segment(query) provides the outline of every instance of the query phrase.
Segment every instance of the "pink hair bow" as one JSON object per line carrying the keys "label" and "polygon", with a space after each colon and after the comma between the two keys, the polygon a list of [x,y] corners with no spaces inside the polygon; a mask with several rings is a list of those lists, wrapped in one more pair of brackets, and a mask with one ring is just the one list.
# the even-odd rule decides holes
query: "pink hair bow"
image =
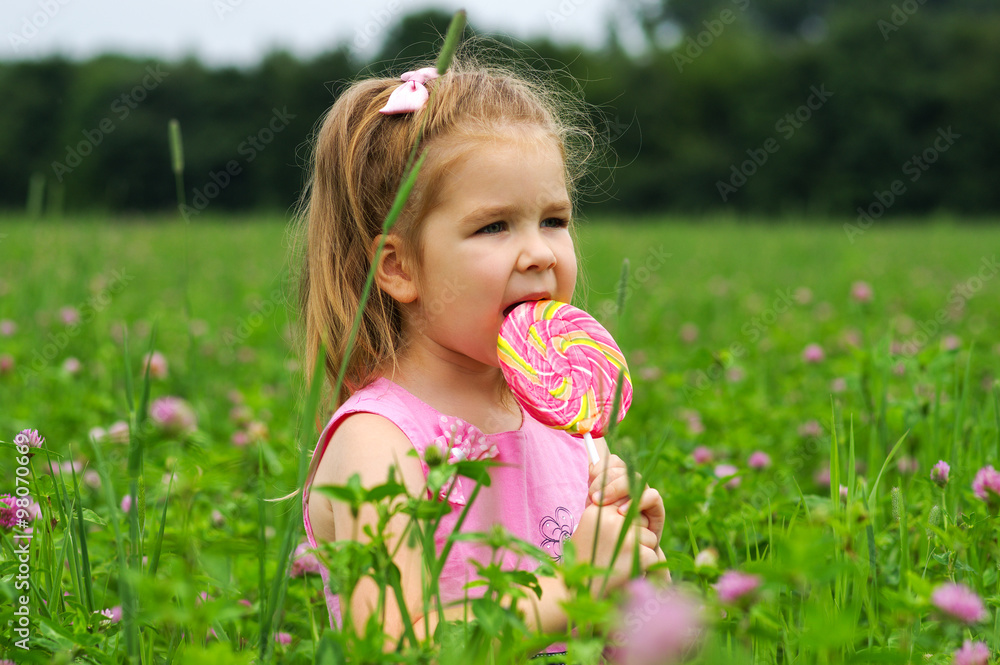
{"label": "pink hair bow", "polygon": [[386,104],[379,112],[386,115],[409,113],[416,111],[423,107],[429,97],[429,93],[424,84],[428,81],[439,77],[435,67],[427,67],[414,71],[406,72],[400,78],[404,83],[395,89],[391,94]]}

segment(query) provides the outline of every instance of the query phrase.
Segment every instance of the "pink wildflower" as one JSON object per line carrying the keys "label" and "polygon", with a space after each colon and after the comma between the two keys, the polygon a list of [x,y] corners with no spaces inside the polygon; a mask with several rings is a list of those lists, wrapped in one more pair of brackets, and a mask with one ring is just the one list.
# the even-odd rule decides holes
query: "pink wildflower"
{"label": "pink wildflower", "polygon": [[805,363],[818,363],[823,361],[825,357],[825,353],[820,345],[814,343],[806,346],[801,355]]}
{"label": "pink wildflower", "polygon": [[0,320],[0,336],[9,337],[16,333],[17,329],[17,324],[13,321],[8,319]]}
{"label": "pink wildflower", "polygon": [[706,431],[700,416],[697,412],[694,412],[687,417],[687,423],[688,429],[691,435],[697,435]]}
{"label": "pink wildflower", "polygon": [[8,494],[0,495],[0,526],[4,529],[12,529],[17,522],[17,513],[16,498]]}
{"label": "pink wildflower", "polygon": [[957,336],[953,334],[949,334],[942,338],[940,345],[942,351],[953,351],[959,349],[961,346],[961,339]]}
{"label": "pink wildflower", "polygon": [[194,431],[197,426],[196,416],[190,405],[184,400],[178,397],[169,396],[156,399],[150,407],[150,416],[152,420],[168,433],[175,434],[184,434]]}
{"label": "pink wildflower", "polygon": [[807,287],[802,286],[797,288],[794,293],[794,298],[799,305],[808,305],[813,299],[813,292]]}
{"label": "pink wildflower", "polygon": [[715,585],[720,601],[727,604],[740,604],[752,602],[755,593],[761,584],[761,578],[755,575],[732,570],[724,573]]}
{"label": "pink wildflower", "polygon": [[682,325],[680,329],[680,337],[683,342],[690,344],[696,341],[699,335],[699,328],[693,323],[688,322]]}
{"label": "pink wildflower", "polygon": [[83,469],[83,462],[76,460],[68,460],[59,464],[55,469],[57,469],[57,473],[71,475],[74,473],[80,473]]}
{"label": "pink wildflower", "polygon": [[935,464],[930,473],[930,477],[932,481],[941,487],[946,486],[949,480],[950,466],[947,462],[941,460]]}
{"label": "pink wildflower", "polygon": [[841,484],[839,487],[839,494],[842,501],[846,502],[848,498],[849,494],[849,490],[847,486]]}
{"label": "pink wildflower", "polygon": [[798,435],[804,438],[819,437],[823,434],[823,429],[820,423],[816,420],[809,420],[798,427]]}
{"label": "pink wildflower", "polygon": [[900,473],[907,475],[915,473],[919,470],[919,462],[912,456],[905,455],[900,457],[897,463],[897,467]]}
{"label": "pink wildflower", "polygon": [[756,451],[749,456],[748,464],[751,468],[760,469],[766,468],[771,466],[772,461],[769,455],[762,451]]}
{"label": "pink wildflower", "polygon": [[0,375],[6,374],[11,372],[15,365],[15,361],[13,357],[9,354],[0,354]]}
{"label": "pink wildflower", "polygon": [[847,388],[847,384],[846,379],[842,377],[839,377],[832,380],[830,386],[831,392],[836,393],[841,393],[845,392]]}
{"label": "pink wildflower", "polygon": [[825,467],[816,471],[813,476],[814,482],[821,487],[829,487],[831,483],[831,473],[829,467]]}
{"label": "pink wildflower", "polygon": [[120,507],[123,512],[127,513],[130,511],[133,501],[131,495],[127,494],[123,496],[121,502]]}
{"label": "pink wildflower", "polygon": [[642,577],[631,581],[626,588],[626,597],[616,629],[612,634],[613,654],[611,661],[623,665],[657,665],[681,660],[698,641],[702,628],[701,609],[699,603],[687,594],[674,588],[659,589]]}
{"label": "pink wildflower", "polygon": [[80,319],[79,311],[76,308],[67,306],[60,309],[60,320],[66,325],[73,325],[79,323]]}
{"label": "pink wildflower", "polygon": [[277,632],[275,635],[275,641],[279,644],[288,646],[287,645],[291,643],[292,639],[291,633],[283,632]]}
{"label": "pink wildflower", "polygon": [[1000,475],[991,464],[980,469],[977,473],[973,482],[972,487],[974,492],[977,497],[992,507],[1000,503]]}
{"label": "pink wildflower", "polygon": [[857,281],[852,284],[851,291],[851,296],[854,301],[861,303],[867,303],[871,301],[873,296],[873,292],[871,287],[867,282],[861,281]]}
{"label": "pink wildflower", "polygon": [[714,569],[718,566],[719,555],[717,550],[712,547],[708,547],[698,552],[694,560],[694,565],[696,570]]}
{"label": "pink wildflower", "polygon": [[707,446],[698,446],[693,450],[692,454],[694,461],[698,464],[705,464],[710,463],[713,459],[713,453]]}
{"label": "pink wildflower", "polygon": [[145,355],[143,359],[143,373],[148,369],[149,376],[154,379],[162,379],[167,377],[168,373],[168,363],[164,355],[158,351],[154,351]]}
{"label": "pink wildflower", "polygon": [[744,379],[746,374],[742,367],[737,366],[733,366],[726,370],[726,380],[731,383],[738,383]]}
{"label": "pink wildflower", "polygon": [[107,431],[108,440],[114,443],[123,444],[129,443],[130,437],[130,431],[128,423],[120,420],[115,422],[110,425]]}
{"label": "pink wildflower", "polygon": [[990,654],[990,650],[984,642],[965,640],[962,647],[955,652],[953,658],[953,665],[988,665]]}
{"label": "pink wildflower", "polygon": [[296,549],[293,555],[293,560],[290,572],[290,577],[299,577],[308,574],[319,574],[321,565],[315,554],[310,551],[311,547],[308,542],[302,542]]}
{"label": "pink wildflower", "polygon": [[714,473],[716,477],[720,479],[727,479],[725,486],[726,488],[733,489],[739,486],[741,478],[737,475],[739,472],[738,468],[730,464],[720,464],[715,467]]}
{"label": "pink wildflower", "polygon": [[638,369],[638,374],[641,379],[645,381],[657,381],[662,375],[662,370],[655,366],[645,366]]}
{"label": "pink wildflower", "polygon": [[45,442],[45,438],[39,435],[38,430],[28,429],[23,429],[15,436],[14,443],[17,445],[26,445],[30,448],[41,448]]}
{"label": "pink wildflower", "polygon": [[253,418],[253,414],[248,406],[241,404],[237,404],[230,409],[229,414],[230,419],[236,426],[243,426],[250,422]]}
{"label": "pink wildflower", "polygon": [[112,624],[120,622],[122,615],[122,607],[118,605],[110,608],[103,609],[98,613],[106,617],[110,621],[102,621],[102,624]]}
{"label": "pink wildflower", "polygon": [[260,441],[268,439],[268,427],[264,422],[258,421],[252,421],[247,426],[246,431],[248,436],[251,441]]}
{"label": "pink wildflower", "polygon": [[232,444],[239,447],[243,447],[247,445],[250,441],[248,434],[242,430],[238,430],[232,434],[231,439]]}
{"label": "pink wildflower", "polygon": [[861,332],[855,328],[847,328],[842,333],[842,338],[843,344],[849,347],[857,348],[861,346],[862,340]]}
{"label": "pink wildflower", "polygon": [[933,592],[931,598],[932,603],[940,610],[951,617],[962,622],[971,624],[983,621],[987,615],[982,602],[976,593],[963,584],[953,583],[946,583],[937,587]]}
{"label": "pink wildflower", "polygon": [[82,370],[82,363],[75,357],[67,357],[62,364],[62,370],[69,375],[76,375]]}
{"label": "pink wildflower", "polygon": [[93,469],[87,469],[83,475],[83,482],[90,487],[94,489],[100,488],[101,484],[101,480],[98,472]]}

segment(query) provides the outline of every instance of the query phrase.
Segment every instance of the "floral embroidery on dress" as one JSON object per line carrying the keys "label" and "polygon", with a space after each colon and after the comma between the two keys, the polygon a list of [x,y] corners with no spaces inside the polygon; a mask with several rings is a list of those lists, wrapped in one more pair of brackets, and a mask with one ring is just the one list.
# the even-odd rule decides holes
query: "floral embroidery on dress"
{"label": "floral embroidery on dress", "polygon": [[[475,426],[458,418],[441,415],[437,428],[439,434],[427,447],[436,446],[451,465],[464,460],[473,461],[496,458],[499,453],[496,445],[488,440],[486,436]],[[466,498],[459,485],[455,483],[457,476],[443,486],[439,493],[439,499],[458,505],[466,505]]]}
{"label": "floral embroidery on dress", "polygon": [[555,512],[555,516],[548,516],[542,519],[539,524],[539,529],[543,539],[540,546],[552,556],[555,561],[560,561],[562,557],[562,550],[563,542],[571,537],[575,529],[575,521],[571,511],[563,507],[558,507]]}

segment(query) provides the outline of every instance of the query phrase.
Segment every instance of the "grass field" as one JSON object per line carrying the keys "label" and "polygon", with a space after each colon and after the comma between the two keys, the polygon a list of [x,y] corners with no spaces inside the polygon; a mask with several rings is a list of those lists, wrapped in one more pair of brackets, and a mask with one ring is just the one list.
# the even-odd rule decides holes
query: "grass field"
{"label": "grass field", "polygon": [[[668,517],[664,543],[675,583],[702,606],[699,644],[684,653],[695,662],[800,663],[949,662],[966,640],[1000,648],[997,522],[1000,479],[976,474],[1000,461],[1000,263],[1000,227],[947,222],[879,224],[853,235],[838,221],[808,226],[729,221],[605,219],[582,224],[578,246],[586,278],[576,300],[608,325],[627,354],[635,386],[634,406],[609,443],[663,495]],[[41,508],[29,542],[18,528],[3,528],[0,624],[19,627],[20,596],[28,594],[29,651],[19,648],[13,627],[0,637],[0,656],[19,662],[225,662],[359,662],[371,638],[324,631],[326,613],[318,575],[286,576],[284,553],[303,539],[297,502],[265,502],[296,490],[302,441],[311,449],[316,433],[303,427],[304,381],[293,343],[288,229],[279,217],[204,219],[187,228],[175,219],[40,221],[7,218],[0,229],[0,440],[11,442],[22,429],[38,429],[57,473],[51,475],[44,452],[23,463],[11,444],[0,459],[4,493],[16,495],[19,472]],[[569,644],[578,662],[594,662],[605,643],[627,644],[634,630],[659,632],[668,615],[664,598],[645,609],[590,602],[581,594],[570,609],[582,628]],[[151,347],[164,356],[167,371],[149,380],[149,401],[176,395],[191,404],[197,427],[144,424],[142,358]],[[476,615],[477,635],[505,644],[492,663],[528,658],[517,622],[502,610]],[[384,662],[490,662],[488,657],[424,643]],[[959,613],[936,593],[960,582],[985,605],[983,613]],[[752,575],[747,592],[734,599],[719,580],[730,569]],[[942,459],[951,466],[946,484],[931,482],[931,468]],[[629,662],[674,662],[665,642],[652,660],[633,653]],[[122,606],[122,620],[94,613]],[[22,543],[31,542],[27,565],[17,555]],[[132,510],[121,508],[124,495],[135,494]],[[624,258],[629,260],[628,278],[620,285]]]}

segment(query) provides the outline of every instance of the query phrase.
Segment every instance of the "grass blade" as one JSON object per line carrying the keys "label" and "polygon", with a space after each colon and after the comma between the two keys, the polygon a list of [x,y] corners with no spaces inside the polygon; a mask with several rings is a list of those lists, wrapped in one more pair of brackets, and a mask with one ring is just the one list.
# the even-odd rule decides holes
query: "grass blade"
{"label": "grass blade", "polygon": [[455,13],[450,23],[443,46],[436,63],[436,68],[439,75],[444,75],[452,60],[466,25],[467,19],[465,10],[460,10]]}
{"label": "grass blade", "polygon": [[151,561],[149,566],[148,573],[151,577],[155,577],[158,568],[158,564],[160,557],[165,529],[167,511],[174,474],[171,473],[167,488],[156,540],[154,544]]}
{"label": "grass blade", "polygon": [[896,453],[908,435],[909,429],[900,438],[893,447],[884,462],[873,484],[868,497],[868,505],[872,508],[871,513],[871,520],[874,521],[875,517],[874,507],[879,485],[882,477]]}
{"label": "grass blade", "polygon": [[75,469],[70,464],[75,499],[77,522],[77,528],[80,547],[80,554],[81,574],[84,590],[84,594],[88,615],[92,615],[95,611],[94,605],[91,568],[86,533],[83,520],[83,504],[81,500]]}

